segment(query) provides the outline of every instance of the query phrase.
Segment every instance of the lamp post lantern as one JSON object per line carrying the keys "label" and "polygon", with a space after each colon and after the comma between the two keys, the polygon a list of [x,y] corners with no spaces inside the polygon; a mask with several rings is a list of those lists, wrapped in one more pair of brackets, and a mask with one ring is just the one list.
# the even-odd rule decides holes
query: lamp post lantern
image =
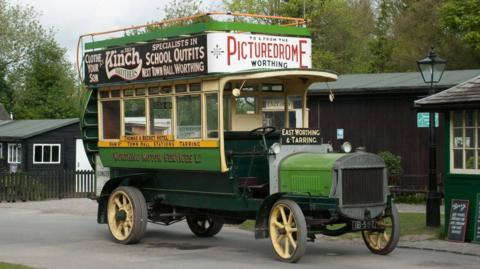
{"label": "lamp post lantern", "polygon": [[[429,116],[429,174],[427,198],[426,219],[426,225],[430,227],[436,227],[440,226],[440,203],[441,197],[438,190],[437,181],[436,152],[435,129],[435,113],[430,111]],[[441,80],[447,61],[439,57],[436,53],[433,47],[432,47],[429,52],[427,57],[421,60],[417,61],[418,68],[425,83],[430,83],[430,88],[429,93],[430,95],[434,94],[433,84],[437,83]]]}

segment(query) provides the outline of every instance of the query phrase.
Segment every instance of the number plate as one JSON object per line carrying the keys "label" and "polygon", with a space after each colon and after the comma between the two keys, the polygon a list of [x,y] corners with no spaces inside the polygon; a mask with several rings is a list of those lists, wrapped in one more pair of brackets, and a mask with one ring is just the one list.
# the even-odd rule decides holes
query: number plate
{"label": "number plate", "polygon": [[365,221],[352,221],[352,230],[370,230],[375,229],[377,228],[375,220],[367,220]]}

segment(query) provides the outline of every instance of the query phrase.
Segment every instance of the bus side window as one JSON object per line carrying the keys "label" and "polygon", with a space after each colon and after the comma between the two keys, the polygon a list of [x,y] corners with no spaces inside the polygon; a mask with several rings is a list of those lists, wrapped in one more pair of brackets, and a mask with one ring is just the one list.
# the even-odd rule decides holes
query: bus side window
{"label": "bus side window", "polygon": [[150,135],[172,135],[172,97],[168,96],[169,97],[158,97],[150,99],[150,109],[149,107],[150,115]]}
{"label": "bus side window", "polygon": [[300,96],[288,96],[288,103],[289,123],[289,128],[302,128],[303,126],[303,120],[302,101],[302,97]]}
{"label": "bus side window", "polygon": [[124,119],[125,135],[146,135],[146,127],[145,104],[145,99],[130,99],[124,100]]}
{"label": "bus side window", "polygon": [[114,100],[112,101],[102,101],[102,117],[103,135],[103,139],[119,139],[121,130],[120,119],[120,100]]}
{"label": "bus side window", "polygon": [[257,113],[256,108],[256,98],[251,96],[247,96],[249,97],[237,97],[236,100],[236,113],[239,114],[255,114]]}
{"label": "bus side window", "polygon": [[200,95],[186,95],[182,96],[176,96],[176,116],[177,120],[176,127],[176,137],[182,139],[188,139],[201,138],[201,100]]}
{"label": "bus side window", "polygon": [[285,100],[283,96],[265,96],[263,99],[264,103],[262,108],[263,126],[272,126],[278,129],[281,129],[285,127]]}
{"label": "bus side window", "polygon": [[206,106],[207,116],[206,114],[207,120],[207,138],[218,138],[218,96],[215,92],[215,94],[206,94]]}
{"label": "bus side window", "polygon": [[223,100],[223,118],[224,130],[227,131],[228,131],[232,129],[231,124],[232,111],[230,110],[232,109],[231,104],[231,100],[232,100],[231,96],[227,95],[224,95]]}

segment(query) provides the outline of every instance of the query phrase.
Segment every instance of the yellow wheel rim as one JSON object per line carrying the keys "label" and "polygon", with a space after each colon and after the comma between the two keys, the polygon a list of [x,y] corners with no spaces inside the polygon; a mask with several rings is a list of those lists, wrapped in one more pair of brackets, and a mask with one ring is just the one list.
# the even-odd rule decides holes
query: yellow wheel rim
{"label": "yellow wheel rim", "polygon": [[297,248],[298,243],[297,236],[297,228],[295,218],[292,211],[284,204],[278,204],[271,213],[269,221],[269,228],[271,241],[273,245],[275,251],[280,257],[284,259],[288,259],[292,257],[295,252]]}
{"label": "yellow wheel rim", "polygon": [[376,222],[377,228],[383,229],[383,232],[369,231],[362,231],[365,239],[371,248],[379,251],[385,249],[388,245],[392,238],[393,224],[392,218],[390,216],[386,216]]}
{"label": "yellow wheel rim", "polygon": [[129,197],[125,192],[121,191],[117,191],[110,197],[108,205],[108,223],[110,230],[112,234],[116,239],[121,241],[127,239],[131,233],[133,226],[133,207]]}

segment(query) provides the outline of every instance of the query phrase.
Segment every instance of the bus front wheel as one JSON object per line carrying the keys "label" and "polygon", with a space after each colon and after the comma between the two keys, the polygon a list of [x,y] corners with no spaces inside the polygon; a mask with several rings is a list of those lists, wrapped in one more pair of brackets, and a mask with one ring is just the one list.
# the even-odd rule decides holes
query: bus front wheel
{"label": "bus front wheel", "polygon": [[282,199],[276,202],[271,209],[269,219],[269,234],[273,249],[274,252],[277,258],[282,261],[291,263],[296,262],[304,255],[306,249],[307,233],[306,221],[302,211],[298,204],[291,200]]}
{"label": "bus front wheel", "polygon": [[400,232],[399,215],[396,206],[392,202],[391,208],[387,209],[385,213],[378,219],[376,224],[380,230],[378,231],[363,231],[362,233],[363,239],[366,245],[371,252],[375,254],[384,255],[388,254],[394,250],[398,244]]}

